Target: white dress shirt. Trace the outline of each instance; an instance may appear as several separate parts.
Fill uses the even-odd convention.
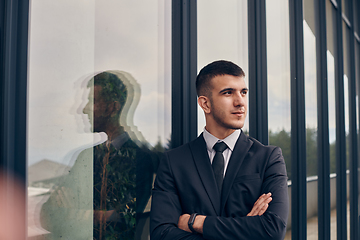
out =
[[[224,139],[219,139],[210,133],[204,128],[203,135],[204,138],[207,146],[207,150],[209,155],[211,165],[216,152],[213,148],[213,146],[218,142],[225,142],[228,147],[228,148],[224,150],[223,154],[224,160],[224,177],[226,172],[229,161],[229,160],[234,149],[234,147],[241,133],[240,129],[234,131],[234,132]]]

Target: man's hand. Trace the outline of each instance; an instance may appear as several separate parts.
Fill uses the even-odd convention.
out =
[[[102,221],[107,222],[107,221],[111,221],[110,218],[114,215],[119,215],[114,211],[116,210],[107,210],[109,211],[103,210],[94,210],[93,212],[94,220],[93,218],[94,224],[97,224]]]
[[[71,188],[62,187],[60,188],[59,188],[54,192],[52,194],[56,195],[54,196],[55,202],[59,208],[65,208],[67,213],[66,218],[69,219],[75,219],[80,220],[87,219],[91,218],[93,214],[93,210],[91,209],[86,210],[84,209],[79,209],[74,203],[75,195]]]
[[[201,234],[203,233],[203,226],[206,216],[202,215],[197,215],[194,222],[193,227],[195,231]],[[188,223],[190,216],[189,214],[184,214],[179,217],[178,225],[178,229],[179,228],[190,233],[191,231],[188,227]]]
[[[178,228],[179,228],[185,231],[190,232],[192,231],[188,228],[188,223],[190,216],[189,214],[184,214],[180,216],[178,222]]]
[[[57,190],[57,194],[55,199],[57,204],[59,207],[68,208],[74,208],[74,206],[73,199],[75,198],[72,190],[68,188],[62,187],[58,189]]]
[[[246,215],[249,216],[260,216],[264,214],[268,207],[270,202],[272,201],[271,195],[270,191],[269,193],[261,195],[255,203],[251,211]]]

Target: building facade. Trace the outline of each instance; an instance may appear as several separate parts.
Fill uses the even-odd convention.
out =
[[[233,61],[244,69],[249,90],[249,103],[248,118],[243,131],[263,143],[281,146],[287,166],[291,207],[287,239],[310,239],[311,234],[320,239],[359,239],[359,200],[360,54],[360,2],[356,0],[210,0],[174,0],[48,1],[40,0],[32,1],[9,0],[0,2],[0,74],[1,78],[0,161],[6,184],[12,173],[20,182],[19,187],[24,194],[24,220],[20,225],[29,239],[54,239],[65,234],[74,239],[121,235],[123,239],[147,239],[151,184],[156,174],[156,168],[163,152],[192,140],[204,129],[204,117],[198,106],[194,80],[199,70],[208,63],[221,59]],[[57,213],[65,208],[77,211],[71,216]],[[97,211],[105,211],[113,217],[96,217]],[[111,186],[114,196],[102,190]],[[123,155],[129,148],[134,155]],[[53,226],[70,223],[60,229]],[[99,169],[107,171],[105,178]],[[335,210],[336,221],[331,220]],[[308,225],[309,219],[316,224]],[[129,196],[118,199],[119,195]]]

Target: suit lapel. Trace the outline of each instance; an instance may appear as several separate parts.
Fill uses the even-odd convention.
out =
[[[207,150],[205,141],[201,133],[201,135],[198,138],[189,144],[197,170],[202,181],[204,187],[212,204],[217,215],[221,214],[220,213],[220,195],[217,189],[216,184],[215,178],[213,172]]]
[[[248,136],[243,133],[241,133],[241,134],[235,145],[233,152],[230,158],[223,183],[221,198],[221,212],[222,212],[224,208],[231,189],[232,188],[232,184],[235,178],[246,155],[253,143],[248,137]]]

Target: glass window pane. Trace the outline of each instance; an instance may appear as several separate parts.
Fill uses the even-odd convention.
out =
[[[198,71],[211,62],[221,59],[231,61],[239,65],[244,71],[246,75],[245,78],[246,85],[248,86],[248,53],[247,0],[233,0],[225,1],[217,0],[213,1],[201,0],[197,0],[198,42]],[[202,132],[205,125],[205,117],[201,108],[198,106],[198,134]],[[244,132],[248,133],[248,117],[247,117],[243,128]]]
[[[359,106],[359,92],[360,88],[359,84],[360,76],[360,69],[357,67],[355,67],[356,81],[356,120],[357,128],[358,144],[360,144],[360,125]],[[359,44],[356,40],[355,42],[355,66],[358,66],[360,63]],[[360,165],[360,148],[358,148],[358,168]],[[358,214],[360,217],[360,198],[359,196],[358,203]],[[360,187],[360,173],[358,170],[358,183]]]
[[[345,22],[343,20],[343,41],[344,63],[344,75],[343,79],[344,83],[344,97],[345,123],[346,145],[346,164],[347,174],[346,179],[347,177],[347,185],[348,185],[346,193],[347,195],[347,213],[346,211],[348,222],[347,221],[347,226],[349,229],[350,221],[350,213],[349,198],[350,194],[349,181],[350,151],[350,139],[349,130],[350,122],[349,105],[349,81],[352,79],[350,66],[349,64],[350,58],[349,60],[350,55],[349,50],[349,39],[350,31]],[[349,235],[349,230],[348,232],[348,237]]]
[[[289,32],[289,10],[288,1],[274,0],[268,0],[266,3],[267,49],[268,92],[268,115],[269,137],[269,144],[281,147],[286,164],[287,173],[290,181],[291,179],[291,123],[290,100],[290,55]],[[291,239],[291,217],[288,220],[288,230],[285,239]],[[289,188],[289,193],[291,196],[291,192]]]
[[[58,239],[60,236],[65,239],[132,239],[136,236],[147,236],[149,227],[150,196],[154,174],[159,156],[164,149],[168,148],[171,134],[171,1],[132,1],[128,0],[92,1],[46,1],[31,1],[29,53],[28,144],[28,236],[35,238]]]
[[[349,30],[347,26],[343,20],[343,43],[344,63],[344,79],[343,77],[344,85],[344,100],[345,120],[345,127],[346,141],[346,145],[349,146],[349,95],[349,87],[348,89],[349,83],[350,72],[349,57],[349,44],[348,46],[349,40]],[[347,146],[346,155],[346,168],[348,171],[349,167],[349,149]]]
[[[357,34],[359,37],[359,23],[358,19],[359,15],[359,2],[357,1],[353,1],[353,18],[354,30]]]
[[[314,0],[304,1],[304,20],[303,24],[304,42],[304,59],[305,81],[305,86],[306,136],[306,147],[307,155],[306,153],[307,173],[307,194],[308,198],[307,205],[307,215],[308,219],[307,224],[307,235],[308,239],[317,239],[318,235],[318,190],[317,166],[318,161],[317,154],[317,132],[318,128],[317,121],[317,86],[316,53],[316,39],[314,17]]]
[[[329,115],[329,133],[330,155],[330,181],[331,213],[331,239],[336,239],[336,231],[337,227],[336,222],[336,116],[335,93],[335,70],[334,47],[334,39],[335,25],[334,23],[335,11],[330,1],[326,1],[326,10],[327,32],[327,45],[328,49],[327,54],[327,64],[328,86],[328,93]]]
[[[341,0],[342,8],[342,12],[346,15],[347,19],[349,15],[349,9],[350,11],[349,6],[349,1],[347,0]]]
[[[267,46],[268,82],[268,86],[269,138],[269,143],[281,147],[286,161],[289,179],[291,179],[291,173],[290,169],[291,157],[290,151],[291,147],[290,141],[291,125],[290,102],[290,59],[289,30],[288,5],[287,1],[267,1],[266,9],[267,19]]]

